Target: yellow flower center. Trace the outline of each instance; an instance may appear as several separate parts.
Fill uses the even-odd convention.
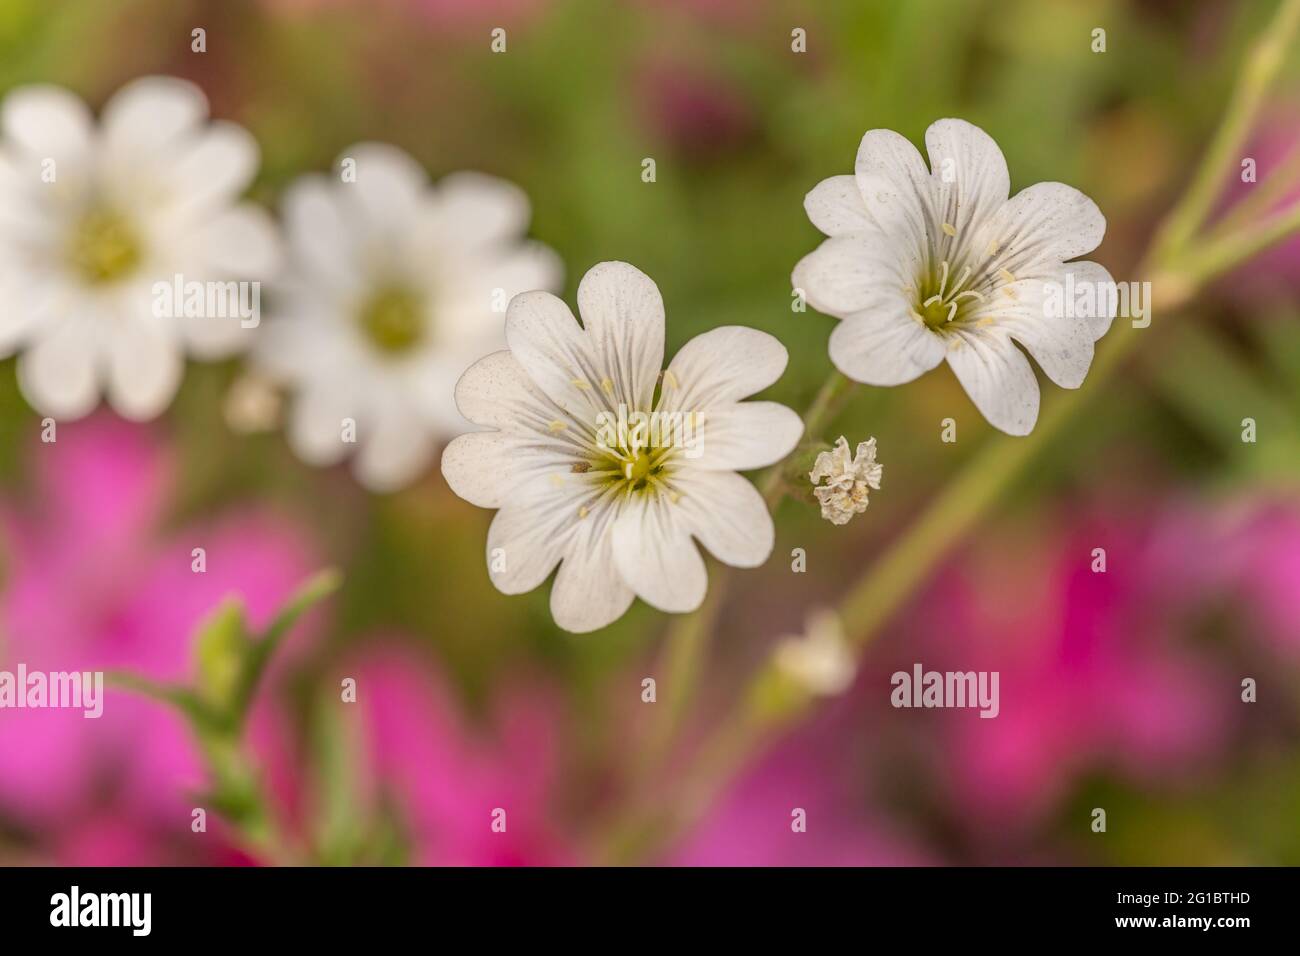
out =
[[[90,284],[103,284],[117,281],[132,272],[139,264],[142,257],[142,247],[129,221],[115,210],[99,207],[90,211],[74,229],[69,251],[69,257],[74,269]]]
[[[378,290],[363,306],[359,319],[360,324],[367,337],[380,351],[395,355],[409,351],[420,342],[424,335],[426,323],[421,299],[410,290],[400,286],[390,286]]]

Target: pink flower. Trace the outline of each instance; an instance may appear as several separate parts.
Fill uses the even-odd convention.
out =
[[[57,442],[33,444],[31,488],[0,501],[7,574],[0,600],[0,666],[12,670],[21,662],[31,671],[129,670],[158,680],[181,681],[190,678],[193,634],[197,625],[228,595],[244,601],[253,627],[261,627],[317,565],[302,537],[277,516],[250,509],[169,531],[164,518],[174,479],[173,459],[150,431],[104,414],[59,427]],[[81,863],[157,862],[158,835],[189,834],[191,794],[205,783],[198,755],[183,722],[156,703],[105,687],[102,718],[87,720],[79,709],[0,710],[0,815],[60,844],[59,859]],[[61,840],[75,821],[92,821],[95,839]],[[192,550],[206,549],[206,573],[191,571]]]
[[[517,684],[500,695],[501,706],[492,709],[486,722],[477,725],[468,720],[449,689],[430,665],[411,651],[392,644],[368,653],[338,673],[356,679],[357,701],[353,706],[360,711],[366,766],[360,777],[372,812],[387,800],[395,804],[412,848],[412,862],[422,865],[553,865],[574,863],[576,857],[551,822],[558,811],[552,799],[557,781],[557,725],[555,709],[544,694]]]
[[[714,159],[741,146],[757,130],[752,108],[743,96],[723,75],[681,62],[663,59],[651,63],[642,69],[638,78],[638,92],[646,122],[652,131],[680,155],[697,162]]]
[[[940,710],[952,798],[980,818],[1015,828],[1030,826],[1057,805],[1085,770],[1108,770],[1139,782],[1171,784],[1193,772],[1224,743],[1230,728],[1228,705],[1235,697],[1222,689],[1221,668],[1183,639],[1195,609],[1205,537],[1193,517],[1173,514],[1151,523],[1136,517],[1082,523],[1043,553],[1028,554],[1004,541],[966,557],[939,577],[943,606],[934,617],[935,628],[921,647],[895,646],[900,671],[920,660],[927,671],[999,671],[1000,712],[994,719],[981,718],[976,710]],[[1097,547],[1105,550],[1106,571],[1094,571]],[[1188,550],[1191,538],[1203,545]]]
[[[668,858],[672,864],[687,866],[887,866],[922,865],[928,856],[900,834],[891,831],[889,822],[869,792],[868,779],[884,768],[879,754],[863,752],[870,747],[859,702],[841,697],[812,722],[772,748],[753,768],[740,776]]]
[[[1276,104],[1259,127],[1254,139],[1248,148],[1246,157],[1254,161],[1255,182],[1241,182],[1242,170],[1238,170],[1229,185],[1226,211],[1249,196],[1252,191],[1260,189],[1272,175],[1286,172],[1286,164],[1294,164],[1300,145],[1300,102]],[[1230,284],[1234,293],[1246,293],[1253,299],[1271,293],[1285,294],[1300,285],[1300,236],[1293,236],[1258,255],[1224,281]],[[1291,176],[1296,185],[1277,199],[1263,214],[1273,214],[1300,202],[1300,183],[1292,171]]]

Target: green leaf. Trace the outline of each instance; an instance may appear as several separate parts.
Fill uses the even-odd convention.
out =
[[[247,632],[243,605],[238,600],[231,598],[223,601],[199,628],[195,644],[196,674],[195,692],[217,712],[229,715],[250,650],[250,642]]]
[[[337,569],[330,568],[319,572],[304,585],[299,590],[280,611],[262,635],[249,643],[232,697],[232,714],[241,726],[250,707],[253,696],[271,658],[290,630],[303,614],[338,589],[343,577]]]

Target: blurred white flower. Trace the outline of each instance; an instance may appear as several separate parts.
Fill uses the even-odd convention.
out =
[[[844,635],[838,616],[830,610],[819,609],[808,613],[805,634],[785,637],[778,643],[775,654],[775,662],[778,669],[810,693],[823,696],[839,695],[852,684],[856,671],[856,661]]]
[[[337,176],[310,175],[293,184],[283,204],[290,265],[256,353],[259,366],[295,394],[286,425],[289,442],[302,459],[317,466],[337,463],[356,446],[355,474],[371,490],[391,490],[410,482],[427,466],[438,442],[468,428],[454,405],[455,382],[473,361],[503,345],[504,312],[509,299],[520,291],[559,288],[563,267],[550,248],[523,239],[531,215],[528,199],[517,186],[480,173],[456,173],[431,186],[423,169],[406,152],[385,144],[361,144],[344,151]]]
[[[464,374],[456,389],[457,404],[468,419],[491,430],[462,435],[446,447],[441,470],[455,492],[477,506],[498,509],[487,539],[489,573],[499,590],[515,595],[538,587],[559,563],[550,603],[557,625],[581,633],[605,626],[624,614],[635,595],[665,612],[687,612],[699,606],[707,589],[706,568],[693,538],[724,563],[745,568],[761,565],[772,551],[775,530],[762,495],[736,471],[760,468],[786,456],[802,435],[802,422],[792,410],[773,402],[741,401],[777,381],[787,364],[787,350],[771,335],[744,327],[720,327],[689,340],[663,372],[665,317],[660,291],[648,276],[624,262],[596,264],[583,278],[577,295],[582,326],[562,300],[539,291],[512,300],[506,322],[507,350],[486,357]],[[612,422],[641,420],[648,428],[611,429]],[[693,432],[673,429],[690,422]]]
[[[791,279],[815,308],[842,319],[830,337],[829,354],[840,371],[859,382],[887,387],[911,381],[946,359],[972,401],[992,425],[1012,435],[1027,435],[1036,423],[1040,394],[1032,367],[1014,343],[1019,342],[1057,385],[1073,389],[1082,383],[1093,358],[1094,342],[1106,332],[1117,310],[1113,282],[1106,269],[1092,262],[1066,262],[1096,248],[1105,233],[1105,220],[1094,202],[1077,190],[1060,183],[1038,183],[1009,198],[1009,173],[1001,150],[985,132],[961,119],[941,119],[926,132],[930,171],[911,142],[891,130],[871,130],[863,136],[854,174],[827,178],[807,195],[804,205],[813,224],[830,237],[796,266]],[[1090,291],[1091,307],[1055,309],[1053,299],[1076,289]]]
[[[200,358],[218,358],[240,350],[254,333],[236,316],[184,316],[180,304],[159,309],[154,283],[170,285],[178,274],[188,283],[226,284],[266,278],[278,264],[275,232],[269,216],[256,206],[236,201],[255,175],[260,152],[245,129],[225,121],[209,122],[205,95],[190,83],[174,78],[146,77],[126,85],[109,100],[97,126],[83,101],[56,86],[24,86],[9,93],[0,107],[0,291],[0,354],[19,352],[18,379],[25,398],[44,414],[72,420],[93,410],[103,390],[118,413],[137,420],[155,416],[168,405],[179,384],[186,352]]]
[[[879,490],[884,466],[876,462],[876,441],[874,437],[858,445],[856,455],[851,452],[846,438],[841,436],[832,450],[819,453],[808,478],[815,486],[814,493],[821,505],[821,516],[836,525],[846,524],[855,515],[865,511],[869,503],[869,489]]]

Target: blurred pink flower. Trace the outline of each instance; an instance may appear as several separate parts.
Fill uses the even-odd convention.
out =
[[[537,15],[541,9],[549,4],[551,0],[266,0],[269,6],[291,13],[300,13],[326,9],[353,8],[359,12],[367,12],[372,5],[385,4],[392,9],[409,11],[423,16],[441,25],[466,26],[491,22],[509,29],[523,20]]]
[[[384,796],[396,804],[412,844],[412,862],[422,865],[563,865],[575,862],[577,854],[554,828],[554,793],[557,782],[557,711],[545,693],[517,684],[507,687],[484,727],[467,722],[452,693],[427,662],[393,644],[370,652],[339,672],[357,679],[357,706],[363,715],[367,772],[360,776],[372,807]],[[495,832],[492,826],[496,810],[504,810],[505,832]]]
[[[249,510],[171,531],[163,524],[174,477],[173,458],[148,429],[103,414],[59,427],[57,442],[31,446],[32,488],[24,494],[7,494],[0,503],[7,575],[0,601],[0,666],[11,670],[21,661],[31,671],[127,669],[162,681],[189,678],[194,627],[226,597],[237,594],[246,604],[253,627],[261,627],[316,566],[303,537],[275,515]],[[204,783],[198,756],[183,723],[155,703],[106,687],[102,718],[86,719],[78,709],[0,710],[0,814],[58,844],[57,856],[63,862],[106,864],[158,862],[156,836],[189,834],[191,793]],[[206,550],[206,574],[191,571],[192,548]],[[67,839],[73,826],[87,826],[94,837]]]
[[[1230,728],[1228,706],[1235,698],[1212,661],[1182,639],[1197,597],[1196,582],[1205,573],[1203,528],[1192,515],[1172,514],[1154,522],[1118,517],[1077,524],[1044,554],[1026,555],[1006,542],[965,558],[941,577],[944,604],[923,647],[900,652],[929,670],[1000,672],[1000,714],[987,720],[973,710],[942,710],[947,770],[954,799],[977,816],[1015,827],[1030,826],[1056,805],[1084,771],[1104,768],[1138,781],[1172,783],[1222,746]],[[1106,572],[1093,572],[1094,548],[1105,548]]]
[[[680,155],[697,162],[715,158],[739,147],[757,131],[754,112],[742,94],[722,75],[677,61],[662,58],[642,67],[637,79],[638,94],[646,123],[654,133]]]
[[[1261,645],[1293,664],[1300,660],[1300,502],[1277,499],[1246,500],[1227,510],[1216,529],[1216,537],[1205,550],[1216,564],[1219,586],[1231,592],[1241,612],[1240,626],[1249,634],[1258,638]]]
[[[1288,164],[1292,167],[1291,178],[1295,186],[1281,195],[1264,213],[1271,214],[1300,203],[1300,180],[1295,171],[1300,142],[1300,102],[1276,104],[1265,116],[1246,152],[1246,157],[1254,160],[1256,182],[1242,182],[1239,168],[1230,182],[1225,205],[1226,212],[1259,188],[1274,174],[1283,172]],[[1245,293],[1252,298],[1273,293],[1293,292],[1300,284],[1300,236],[1292,236],[1255,257],[1224,280],[1235,293]]]
[[[861,706],[848,696],[831,703],[814,721],[780,741],[750,770],[738,777],[669,857],[668,863],[684,866],[897,866],[925,864],[929,857],[892,825],[868,792],[870,776],[883,769],[879,755],[862,752],[871,745],[870,735],[864,738]],[[796,809],[804,811],[802,832],[794,830]]]

